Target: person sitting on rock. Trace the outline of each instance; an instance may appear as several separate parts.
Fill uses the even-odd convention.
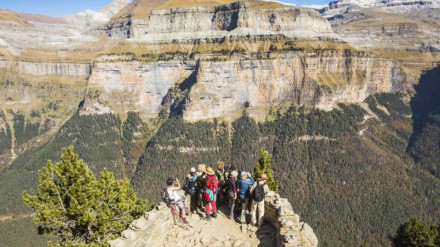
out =
[[[198,202],[197,189],[197,179],[196,168],[192,167],[190,170],[190,173],[187,174],[186,182],[184,190],[185,190],[185,195],[190,198],[190,212],[194,213],[197,209]]]
[[[268,178],[266,174],[261,174],[261,175],[257,182],[254,183],[250,189],[251,197],[252,195],[251,216],[251,223],[256,226],[261,227],[263,223],[265,206],[265,200],[264,200],[266,195],[269,191],[269,188],[266,182]],[[256,216],[258,210],[258,222]]]
[[[224,191],[226,180],[226,174],[224,166],[225,166],[223,162],[222,161],[218,161],[216,165],[217,167],[217,171],[216,169],[215,173],[218,183],[218,187],[216,195],[216,204],[219,208],[223,203]]]
[[[183,213],[184,211],[187,215],[189,214],[187,204],[186,198],[185,196],[181,196],[176,192],[182,189],[181,188],[178,178],[168,178],[167,183],[168,189],[167,187],[168,197],[169,203],[177,206],[180,210],[180,214],[181,218],[185,221],[184,218]]]
[[[254,183],[254,179],[252,177],[248,172],[242,171],[241,176],[237,183],[238,185],[238,196],[241,202],[241,212],[240,221],[241,223],[245,223],[246,217],[246,211],[250,203],[250,188],[253,184]]]
[[[237,197],[237,180],[238,172],[236,171],[232,171],[232,172],[230,175],[230,176],[225,185],[225,194],[229,200],[229,210],[230,210],[228,218],[232,219],[234,218],[234,214],[235,204]]]
[[[206,216],[203,220],[211,220],[211,216],[216,219],[217,215],[217,209],[215,201],[215,196],[218,185],[217,179],[216,179],[214,170],[210,167],[209,166],[206,170],[206,177],[204,178],[198,178],[198,182],[200,180],[203,185],[202,193],[203,195],[203,200],[205,208]],[[211,215],[211,207],[213,212]]]

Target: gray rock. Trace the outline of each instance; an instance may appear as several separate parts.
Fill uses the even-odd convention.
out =
[[[243,242],[242,240],[238,240],[236,241],[235,242],[233,246],[235,247],[239,247],[242,246]]]
[[[122,238],[129,239],[133,239],[135,235],[134,231],[130,229],[126,229],[128,230],[124,230],[121,235]]]

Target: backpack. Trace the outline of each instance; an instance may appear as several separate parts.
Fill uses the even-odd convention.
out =
[[[192,179],[187,181],[185,188],[185,193],[191,196],[193,196],[194,195],[196,191],[195,192],[196,181],[196,177],[195,175]]]
[[[161,192],[161,197],[162,201],[166,203],[168,206],[170,202],[170,200],[168,191],[168,187],[166,187],[162,189]]]
[[[218,170],[214,173],[216,173],[216,176],[218,180],[218,183],[222,186],[224,186],[226,181],[226,173],[225,171],[221,172]]]
[[[264,183],[262,186],[258,181],[256,187],[253,191],[253,200],[257,202],[260,202],[264,200],[265,196],[264,187]]]
[[[203,192],[203,197],[205,201],[209,202],[214,201],[214,194],[212,190],[208,189],[204,189]]]
[[[207,189],[213,191],[211,192],[216,193],[217,191],[218,185],[218,181],[215,179],[208,177],[207,176],[206,187]]]

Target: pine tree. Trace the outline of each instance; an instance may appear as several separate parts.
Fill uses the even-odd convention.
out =
[[[113,174],[105,169],[97,180],[83,160],[78,160],[78,155],[73,152],[73,146],[62,149],[61,161],[54,164],[49,160],[46,166],[39,171],[39,178],[38,195],[30,195],[27,191],[23,191],[22,199],[27,205],[35,210],[34,222],[38,225],[39,233],[55,236],[59,241],[56,246],[107,246],[108,241],[118,237],[121,231],[127,227],[134,219],[142,214],[147,208],[147,201],[138,198],[126,179],[122,180],[116,180]]]
[[[265,150],[263,146],[260,150],[260,158],[256,166],[254,174],[255,179],[258,179],[263,173],[267,175],[268,177],[267,184],[270,190],[277,192],[278,192],[279,185],[279,181],[275,181],[272,174],[271,159],[271,157]]]
[[[426,224],[416,219],[411,219],[410,221],[400,226],[397,231],[395,236],[391,239],[394,247],[432,247],[439,246],[436,240],[438,234],[437,227],[433,226],[429,226]]]

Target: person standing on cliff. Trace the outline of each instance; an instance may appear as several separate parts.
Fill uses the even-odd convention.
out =
[[[241,223],[245,223],[246,219],[246,211],[249,205],[250,201],[250,187],[254,184],[254,180],[250,174],[250,173],[243,171],[242,170],[240,179],[238,181],[238,196],[241,202],[241,210],[240,221]]]
[[[196,169],[197,168],[193,167],[190,169],[190,173],[187,174],[186,183],[184,188],[185,194],[186,195],[191,198],[190,199],[190,211],[191,213],[195,213],[197,209],[198,202],[197,187],[197,180]]]
[[[209,166],[206,170],[206,177],[201,179],[197,179],[203,184],[203,187],[202,192],[204,205],[205,207],[206,217],[202,219],[210,221],[211,217],[216,218],[217,216],[217,209],[215,199],[215,195],[217,191],[218,186],[218,182],[216,178],[214,170],[210,167]],[[211,212],[211,208],[212,210],[212,215]]]
[[[236,171],[232,171],[226,183],[225,188],[225,195],[228,197],[229,201],[229,210],[230,210],[228,218],[231,219],[235,218],[234,217],[235,204],[237,197],[237,180],[238,172]]]
[[[204,183],[206,176],[206,165],[204,164],[200,164],[197,166],[197,170],[196,175],[197,176],[196,183],[197,184],[196,188],[197,206],[200,210],[203,210],[204,208],[202,191],[204,184]]]
[[[250,189],[250,191],[253,201],[252,200],[251,211],[251,223],[256,226],[261,227],[263,223],[265,208],[265,197],[268,192],[269,192],[269,188],[265,181],[269,180],[267,175],[263,173],[260,177],[257,182],[254,183]],[[258,221],[257,218],[257,211],[258,213]]]
[[[217,169],[215,172],[216,177],[218,182],[218,188],[216,196],[216,206],[219,207],[223,204],[224,199],[224,191],[226,180],[226,174],[224,166],[225,166],[223,162],[222,161],[218,161],[216,165],[217,165]]]

